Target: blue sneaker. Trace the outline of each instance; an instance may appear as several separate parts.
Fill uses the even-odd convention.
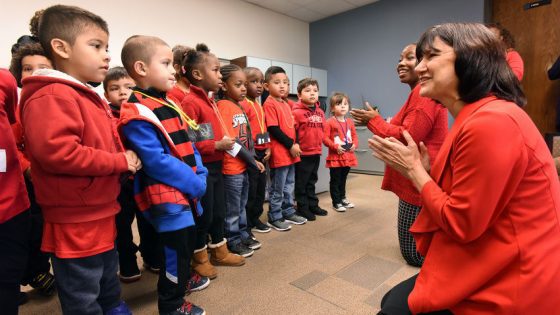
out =
[[[179,308],[172,312],[168,313],[165,314],[167,315],[206,315],[205,311],[201,308],[187,301],[185,301]]]
[[[191,277],[188,282],[187,289],[187,294],[189,294],[192,292],[200,291],[208,287],[210,283],[210,279],[207,277],[203,277],[198,274],[199,273],[193,272]]]
[[[119,305],[116,307],[106,312],[105,315],[132,315],[132,313],[124,301],[121,301]]]

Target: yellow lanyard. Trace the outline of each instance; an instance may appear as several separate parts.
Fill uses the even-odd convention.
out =
[[[261,116],[262,117],[264,118],[264,113],[262,108],[259,104],[259,110],[257,114],[257,110],[254,104],[255,102],[252,101],[247,98],[246,99],[246,100],[252,107],[255,112],[256,117],[260,128],[261,133],[264,133],[264,121],[261,121],[260,117],[259,119],[259,112]]]
[[[138,91],[133,91],[140,94],[165,106],[170,108],[176,111],[187,123],[191,129],[195,130],[199,130],[199,126],[196,122],[196,121],[192,119],[181,109],[173,102],[170,100],[168,100],[168,103],[164,102],[159,99],[153,97],[142,92]]]

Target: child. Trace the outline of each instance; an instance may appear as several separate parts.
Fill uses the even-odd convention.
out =
[[[119,277],[122,282],[127,283],[133,282],[139,280],[141,276],[137,263],[136,252],[140,249],[145,268],[153,272],[158,272],[161,264],[161,259],[157,253],[157,234],[153,227],[149,224],[141,213],[134,200],[133,185],[133,177],[129,177],[121,183],[121,191],[118,197],[118,201],[121,207],[121,211],[117,214],[116,218],[117,236],[116,240],[117,250],[119,254]],[[114,67],[109,70],[103,82],[103,86],[107,100],[114,116],[118,119],[120,116],[120,110],[122,103],[127,102],[132,92],[135,83],[129,75],[124,67]],[[131,225],[135,217],[140,237],[140,246],[134,245]]]
[[[267,129],[271,137],[271,147],[272,155],[270,160],[271,176],[271,184],[269,194],[269,205],[268,222],[269,226],[279,231],[287,231],[291,229],[290,223],[298,225],[306,223],[307,219],[296,215],[293,203],[293,193],[295,177],[295,171],[294,164],[299,162],[301,150],[296,142],[295,122],[290,107],[283,99],[288,93],[288,79],[284,70],[280,67],[272,66],[265,72],[265,89],[270,93],[263,106],[266,118]]]
[[[179,101],[179,105],[189,91],[190,89],[190,83],[184,74],[183,66],[183,59],[185,58],[186,54],[191,48],[186,46],[181,45],[177,45],[172,48],[173,56],[173,66],[176,73],[175,75],[176,83],[172,89],[168,93],[168,95],[175,99]]]
[[[16,123],[12,127],[18,148],[18,156],[24,177],[28,195],[30,202],[30,211],[31,229],[29,233],[30,247],[29,258],[23,280],[22,285],[30,285],[44,295],[49,296],[53,294],[55,289],[55,284],[54,277],[50,272],[49,255],[40,250],[43,230],[43,217],[41,209],[36,200],[33,184],[31,178],[31,172],[30,163],[25,151],[23,131],[19,110],[16,110]],[[20,45],[13,53],[10,67],[10,71],[14,76],[19,87],[21,88],[23,79],[32,75],[35,70],[42,69],[52,69],[52,64],[46,57],[40,43],[36,42]]]
[[[264,164],[269,160],[271,154],[270,145],[270,137],[266,129],[266,123],[263,109],[257,100],[262,95],[263,91],[264,76],[258,68],[248,67],[244,69],[247,79],[247,94],[245,100],[240,103],[247,114],[251,128],[252,138],[254,146],[256,160]],[[260,172],[252,168],[248,168],[249,188],[246,210],[247,216],[247,231],[253,239],[252,230],[261,233],[267,233],[271,231],[271,228],[260,220],[260,217],[264,211],[263,206],[265,199],[265,195],[267,180],[267,176],[266,172]]]
[[[197,218],[197,236],[193,262],[193,269],[202,276],[206,276],[212,279],[217,276],[217,271],[213,265],[240,266],[245,263],[245,259],[241,256],[231,253],[227,247],[227,242],[224,236],[224,228],[226,208],[224,197],[225,193],[222,170],[222,164],[224,156],[224,151],[231,150],[235,140],[225,134],[226,126],[219,116],[217,107],[213,100],[209,98],[209,93],[215,93],[219,90],[222,83],[220,71],[220,64],[218,58],[210,52],[206,44],[198,44],[196,48],[188,51],[183,64],[185,75],[191,84],[190,91],[182,102],[182,106],[186,113],[200,125],[200,131],[196,136],[196,141],[195,145],[200,152],[204,164],[208,169],[207,190],[201,201],[205,210],[202,216]],[[207,246],[208,235],[210,238],[211,264],[208,259]]]
[[[346,180],[351,166],[357,166],[357,160],[354,152],[358,145],[358,139],[353,121],[345,117],[349,109],[349,99],[347,95],[336,91],[331,97],[330,102],[330,109],[333,115],[326,122],[323,142],[329,149],[326,165],[330,170],[330,192],[334,211],[343,212],[355,206],[346,198]]]
[[[302,216],[311,221],[315,220],[315,215],[325,216],[329,213],[325,210],[320,208],[318,199],[315,192],[315,185],[318,179],[317,174],[322,150],[323,128],[323,124],[325,120],[325,115],[323,111],[319,106],[318,98],[319,86],[316,80],[309,78],[305,78],[298,82],[297,88],[299,101],[293,105],[292,111],[295,121],[297,136],[301,150],[301,161],[295,165],[295,199],[297,203],[297,213]]]
[[[163,40],[156,37],[136,35],[126,40],[121,54],[123,64],[137,84],[127,103],[122,105],[119,127],[126,144],[139,154],[143,162],[143,168],[134,178],[134,190],[136,202],[146,218],[158,232],[159,240],[158,249],[163,260],[158,281],[158,309],[161,314],[205,314],[204,310],[184,300],[185,292],[189,285],[190,264],[195,242],[195,228],[194,217],[203,213],[198,199],[205,193],[207,170],[203,165],[199,155],[189,139],[187,131],[191,128],[195,129],[199,126],[184,113],[176,103],[166,97],[166,92],[173,87],[175,71],[172,66],[172,50]],[[196,287],[207,287],[210,279],[197,277]]]
[[[116,233],[115,216],[119,209],[117,198],[119,191],[119,176],[128,171],[135,173],[141,164],[135,153],[131,151],[121,152],[121,147],[108,106],[86,82],[102,82],[107,72],[110,58],[107,52],[108,42],[108,26],[102,18],[86,10],[74,6],[56,5],[46,9],[40,20],[38,37],[47,57],[51,60],[56,70],[42,69],[23,81],[21,109],[26,149],[31,161],[31,172],[37,200],[43,211],[44,223],[42,250],[50,253],[60,301],[63,313],[129,314],[128,308],[120,299],[120,287],[117,275],[118,259],[114,246]]]
[[[247,172],[247,168],[253,168],[264,174],[265,169],[263,164],[255,160],[252,151],[252,135],[248,117],[239,102],[245,99],[246,93],[246,76],[239,66],[231,64],[220,68],[223,84],[220,93],[221,100],[217,104],[220,115],[226,126],[226,134],[236,138],[236,148],[224,154],[223,168],[226,206],[226,220],[225,228],[229,251],[247,258],[253,254],[253,250],[260,248],[261,244],[247,233],[247,220],[245,208],[247,202],[249,185]],[[234,152],[239,148],[240,152]]]

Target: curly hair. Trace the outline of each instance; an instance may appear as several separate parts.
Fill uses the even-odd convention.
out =
[[[489,23],[491,24],[486,24],[486,27],[490,28],[494,28],[498,30],[502,41],[506,47],[506,49],[515,48],[515,40],[513,36],[510,31],[505,28],[499,23]]]
[[[40,43],[34,42],[36,43],[30,43],[19,46],[15,52],[13,53],[10,65],[9,70],[15,78],[17,83],[18,87],[21,87],[22,71],[22,63],[23,59],[27,56],[33,56],[35,55],[46,56],[42,47]]]
[[[185,56],[183,59],[183,67],[185,71],[184,75],[191,83],[196,81],[192,74],[193,70],[199,67],[204,62],[206,57],[210,55],[210,51],[207,45],[203,43],[200,43],[196,45],[195,49],[191,49],[187,51]]]

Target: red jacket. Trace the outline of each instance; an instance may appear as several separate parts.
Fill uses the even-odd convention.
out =
[[[43,75],[35,75],[25,79],[21,102],[22,122],[24,129],[26,150],[31,160],[33,181],[37,200],[41,206],[45,221],[55,223],[74,223],[94,221],[115,215],[120,208],[116,200],[120,190],[119,176],[128,170],[127,162],[120,145],[112,116],[107,104],[93,90],[71,77],[61,72],[53,70],[44,70]]]
[[[295,122],[295,126],[298,137],[298,141],[301,151],[301,155],[305,156],[308,155],[320,155],[322,152],[322,142],[323,142],[325,115],[323,111],[319,106],[319,103],[315,103],[315,108],[311,109],[300,101],[298,101],[293,105],[292,110]]]
[[[171,89],[172,90],[167,91],[167,97],[172,99],[177,105],[180,105],[182,101],[186,96],[189,93],[187,93],[182,90],[176,85]]]
[[[358,146],[358,138],[353,120],[347,118],[345,123],[338,122],[334,116],[326,120],[324,131],[323,143],[329,148],[326,160],[326,167],[330,168],[337,167],[350,167],[357,166],[358,162],[354,152],[345,152],[342,154],[338,154],[338,149],[339,145],[344,144],[346,141],[353,144],[356,149]]]
[[[17,102],[17,85],[13,76],[6,69],[0,69],[0,172],[0,224],[3,223],[27,209],[30,205],[18,158],[16,145],[10,124],[16,123],[15,110]]]
[[[417,143],[422,141],[427,147],[430,158],[430,162],[433,163],[441,145],[446,137],[448,128],[447,115],[447,110],[442,106],[430,99],[419,95],[420,85],[417,85],[411,92],[406,102],[388,124],[381,116],[377,116],[369,121],[367,126],[370,131],[381,137],[393,137],[403,142],[402,132],[406,129]],[[411,204],[421,206],[421,199],[419,193],[409,180],[393,169],[387,166],[386,167],[381,189],[394,192],[399,198]]]
[[[432,167],[431,176],[434,180],[426,183],[422,189],[423,208],[410,230],[415,237],[419,252],[426,257],[414,288],[408,299],[413,314],[449,309],[455,314],[560,314],[557,296],[560,289],[560,186],[552,157],[541,135],[528,115],[515,104],[491,96],[466,106],[461,110]]]
[[[181,103],[181,105],[184,111],[190,118],[195,120],[199,124],[211,124],[214,136],[213,140],[207,140],[196,142],[195,145],[201,155],[202,159],[204,163],[214,162],[223,160],[223,151],[215,150],[215,142],[221,140],[224,136],[224,127],[216,114],[217,108],[215,102],[209,98],[207,93],[197,86],[191,85],[190,87],[190,91],[184,98]]]

